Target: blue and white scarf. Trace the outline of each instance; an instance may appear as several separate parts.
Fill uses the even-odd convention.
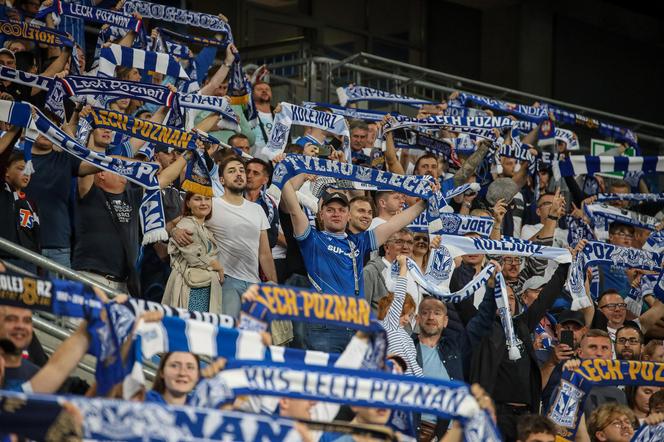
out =
[[[340,87],[336,89],[337,95],[341,106],[346,106],[347,103],[354,103],[359,101],[378,102],[383,102],[403,104],[419,108],[421,105],[434,103],[430,100],[420,99],[404,96],[367,87],[352,85],[345,87]]]
[[[479,192],[481,188],[480,183],[466,183],[449,190],[444,196],[445,199],[448,200],[456,196],[463,194],[468,191],[475,192]]]
[[[168,54],[125,47],[117,44],[111,44],[110,47],[101,48],[99,61],[98,74],[100,76],[114,77],[116,66],[122,66],[142,70],[155,72],[172,77],[186,80],[190,79],[183,67],[178,62],[175,58]]]
[[[350,135],[348,125],[346,121],[343,117],[329,113],[306,108],[288,103],[280,102],[281,112],[276,114],[270,134],[270,138],[267,145],[262,149],[261,154],[271,160],[280,153],[282,153],[286,145],[292,125],[300,125],[318,128],[343,137],[343,149],[346,155],[347,161],[351,162],[350,143],[349,139]]]
[[[149,36],[146,39],[148,49],[153,51],[167,53],[179,58],[189,60],[193,59],[193,52],[186,45],[167,39],[160,34],[154,39]],[[193,77],[190,72],[190,77]]]
[[[441,235],[441,242],[449,251],[453,258],[467,254],[509,255],[551,260],[561,263],[572,263],[571,255],[567,249],[541,245],[528,241],[504,236],[502,240],[493,240],[485,238],[475,238],[447,235]]]
[[[462,236],[468,233],[476,233],[488,237],[493,229],[494,222],[493,218],[487,217],[478,217],[453,213],[441,213],[442,228],[436,232],[430,232],[434,234],[458,235]],[[428,222],[427,224],[426,214],[420,214],[408,227],[409,230],[419,232],[429,232]]]
[[[486,117],[490,115],[481,109],[464,107],[448,103],[448,107],[444,110],[443,114],[447,116],[468,117]]]
[[[165,36],[170,37],[183,42],[197,44],[205,47],[210,46],[214,46],[225,49],[232,41],[232,35],[225,35],[224,40],[218,40],[214,38],[208,38],[192,35],[182,34],[166,28],[156,28],[159,33]]]
[[[461,117],[431,116],[420,119],[412,118],[399,115],[395,118],[387,122],[383,127],[383,133],[402,128],[417,127],[443,127],[450,131],[455,132],[473,135],[495,142],[498,140],[498,136],[493,132],[493,128],[500,130],[513,127],[514,121],[507,117]]]
[[[633,131],[600,121],[596,119],[555,107],[546,103],[542,103],[542,107],[549,112],[552,112],[558,122],[565,124],[572,124],[596,130],[601,134],[612,138],[619,142],[624,142],[634,147],[638,146],[636,134]]]
[[[288,155],[283,161],[276,165],[273,173],[272,182],[280,189],[294,176],[305,173],[336,178],[344,180],[355,181],[375,186],[384,190],[389,190],[424,199],[428,202],[427,215],[430,231],[439,231],[442,227],[439,207],[446,204],[443,198],[432,191],[433,179],[428,176],[400,175],[387,172],[319,158],[299,155]]]
[[[14,39],[20,39],[32,41],[38,44],[45,44],[50,46],[65,47],[73,48],[74,42],[65,34],[59,31],[49,28],[30,24],[26,22],[16,22],[0,20],[0,33]]]
[[[418,131],[405,130],[402,137],[401,131],[394,133],[393,136],[395,147],[402,148],[416,149],[435,154],[437,156],[441,156],[455,167],[462,165],[456,155],[455,148],[455,144],[447,142],[449,141],[432,137]]]
[[[23,85],[40,89],[45,91],[49,90],[53,81],[53,78],[30,73],[4,66],[0,66],[0,79],[9,81]]]
[[[470,103],[489,109],[506,113],[527,121],[538,123],[550,119],[547,110],[541,107],[537,107],[512,103],[500,100],[462,92],[451,103],[453,105],[459,104],[464,106]]]
[[[143,32],[143,25],[142,20],[126,14],[117,11],[76,3],[63,2],[60,0],[53,0],[52,6],[40,9],[36,16],[37,19],[41,19],[51,13],[57,26],[60,21],[60,15],[65,15],[81,19],[88,23],[99,23],[134,31],[137,35]]]
[[[204,322],[173,317],[165,317],[159,322],[139,322],[132,344],[132,352],[133,358],[130,362],[131,372],[124,382],[124,390],[125,399],[129,399],[139,389],[144,385],[143,361],[149,360],[155,355],[174,351],[189,352],[202,356],[232,360],[264,361],[274,363],[297,363],[332,366],[340,355],[314,351],[307,351],[297,349],[263,345],[261,334],[256,331],[219,327]]]
[[[601,224],[601,221],[606,220],[605,224],[609,224],[612,222],[617,222],[654,231],[658,223],[657,218],[617,207],[604,204],[588,204],[584,206],[584,212],[592,221],[596,227]]]
[[[583,250],[578,254],[570,269],[567,286],[573,299],[571,310],[577,310],[585,307],[590,304],[585,293],[584,283],[587,268],[592,265],[606,264],[623,268],[633,268],[645,270],[661,271],[661,267],[664,255],[643,250],[617,246],[602,242],[592,241],[587,243]]]
[[[302,106],[307,108],[322,107],[329,109],[336,115],[339,115],[352,120],[360,120],[372,122],[380,122],[388,113],[374,110],[351,108],[332,104],[316,102],[303,102]]]
[[[124,176],[127,180],[146,189],[140,209],[140,218],[143,229],[143,244],[169,239],[165,227],[165,223],[157,173],[159,169],[158,164],[123,160],[92,151],[81,145],[58,127],[41,113],[38,109],[27,103],[0,100],[0,120],[22,127],[31,127],[37,130],[50,141],[70,154],[103,170]],[[33,118],[32,113],[33,109],[37,117]]]
[[[501,272],[496,273],[495,282],[496,285],[494,295],[500,318],[505,334],[509,360],[514,361],[520,359],[521,357],[520,347],[522,347],[522,343],[516,336],[513,323],[511,311],[509,307],[509,300],[505,281]]]
[[[277,366],[264,363],[253,363],[249,365],[245,362],[237,361],[228,364],[227,368],[212,378],[200,382],[194,391],[192,403],[198,406],[215,408],[241,395],[283,396],[292,398],[348,404],[354,406],[384,408],[409,412],[426,413],[449,419],[459,419],[463,424],[476,417],[480,422],[478,434],[467,434],[467,441],[500,441],[498,433],[485,412],[481,410],[470,392],[468,385],[461,382],[391,374],[383,372],[299,365]]]
[[[0,427],[5,431],[14,432],[34,440],[46,440],[56,435],[55,440],[67,440],[60,416],[69,414],[63,407],[64,402],[72,403],[82,416],[83,440],[110,440],[139,441],[146,440],[203,442],[211,440],[299,442],[303,440],[295,428],[295,421],[271,416],[230,411],[169,405],[152,402],[137,402],[75,396],[62,396],[18,393],[2,391],[0,395]]]
[[[125,14],[130,15],[136,11],[145,18],[161,20],[165,22],[175,23],[197,27],[223,33],[228,32],[229,24],[216,15],[208,14],[149,2],[140,0],[127,0],[122,7]]]
[[[600,203],[615,201],[645,202],[659,202],[664,201],[664,193],[628,193],[624,194],[606,193],[598,193],[596,201]]]
[[[641,315],[643,307],[643,300],[646,295],[654,295],[656,284],[659,278],[659,275],[649,274],[647,275],[641,275],[639,287],[630,287],[630,290],[625,298],[625,302],[627,303],[627,308],[631,313],[637,317]]]
[[[584,175],[587,174],[592,175],[599,172],[636,171],[641,171],[647,174],[658,172],[664,172],[664,156],[639,156],[635,157],[619,156],[578,156],[571,156],[563,160],[553,161],[553,172],[556,179],[563,177]]]
[[[664,386],[664,364],[645,361],[632,361],[593,359],[581,360],[581,366],[573,371],[563,370],[561,380],[550,403],[549,408],[546,414],[559,428],[558,435],[568,441],[574,441],[576,433],[588,394],[593,387],[633,385],[641,385]]]
[[[649,425],[645,424],[640,427],[636,432],[632,438],[630,442],[656,442],[664,440],[664,423],[660,423],[656,425]]]

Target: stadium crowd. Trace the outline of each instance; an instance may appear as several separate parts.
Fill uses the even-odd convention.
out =
[[[143,1],[61,3],[56,0],[16,0],[0,8],[0,130],[0,236],[125,295],[110,297],[99,288],[71,285],[32,263],[0,250],[0,433],[10,440],[47,439],[137,440],[136,428],[158,440],[203,440],[203,436],[176,432],[191,426],[161,417],[158,411],[218,409],[260,428],[248,415],[294,430],[281,440],[361,441],[377,439],[551,441],[556,439],[609,442],[630,441],[638,430],[643,440],[661,440],[664,413],[664,290],[659,290],[664,202],[646,168],[619,168],[615,159],[637,144],[626,137],[597,161],[608,169],[564,173],[574,155],[590,163],[595,157],[574,154],[579,141],[557,127],[575,128],[541,103],[522,107],[546,115],[520,131],[518,105],[465,101],[464,93],[452,93],[444,103],[433,103],[365,89],[363,96],[342,106],[275,102],[266,67],[243,71],[225,16],[169,15]],[[436,404],[425,397],[382,399],[377,389],[361,399],[355,376],[388,385],[425,385],[461,395],[465,402]],[[266,363],[304,375],[303,387],[278,388],[280,377],[221,401],[236,375]],[[33,330],[32,317],[39,310],[79,319],[76,330],[48,357]],[[95,396],[153,404],[151,425],[118,412],[116,402],[92,402]],[[135,383],[138,353],[153,345],[158,366],[153,383]],[[381,100],[414,104],[410,117],[361,110],[359,106],[380,96]],[[96,383],[92,385],[72,373],[87,352],[98,358]],[[93,58],[86,58],[84,26],[86,19],[101,29]],[[194,37],[157,26],[171,22],[203,28],[215,37]],[[48,401],[55,394],[63,415],[35,412],[28,399]],[[345,381],[344,394],[325,389],[325,374]],[[317,375],[316,394],[307,393],[307,376]],[[222,440],[248,438],[246,428]],[[149,181],[141,181],[143,167],[153,167]],[[149,224],[164,224],[155,238]],[[192,107],[199,95],[208,107]],[[82,293],[64,302],[62,293]],[[119,361],[120,374],[106,370]],[[172,98],[152,101],[157,92]],[[174,434],[157,438],[163,427]],[[495,125],[485,130],[471,121]],[[115,421],[98,416],[116,412]],[[158,199],[156,217],[148,212]],[[97,414],[84,410],[99,403]],[[105,359],[115,344],[115,358]]]

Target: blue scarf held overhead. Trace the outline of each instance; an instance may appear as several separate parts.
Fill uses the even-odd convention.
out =
[[[130,15],[136,11],[144,17],[163,21],[207,29],[212,31],[224,33],[228,32],[229,24],[218,16],[164,5],[140,0],[128,0],[124,2],[123,9],[125,14]]]
[[[76,3],[67,3],[60,0],[53,0],[52,6],[40,9],[36,16],[37,19],[41,19],[49,14],[53,14],[56,26],[60,21],[60,16],[64,15],[81,19],[87,22],[104,24],[133,31],[137,34],[144,32],[142,20],[126,14],[117,11]]]
[[[421,105],[434,103],[430,100],[420,99],[404,96],[367,87],[352,85],[348,85],[350,86],[337,88],[336,92],[341,106],[346,106],[347,103],[354,103],[359,101],[380,102],[385,102],[403,104],[419,108]]]
[[[613,222],[617,222],[653,231],[655,230],[658,223],[656,218],[647,215],[613,206],[602,204],[588,204],[584,206],[584,212],[592,221],[594,225],[601,224],[595,221],[607,220],[606,224]]]
[[[330,177],[352,181],[356,181],[375,186],[383,190],[389,190],[424,199],[428,202],[427,214],[430,231],[438,231],[443,227],[440,218],[439,204],[445,205],[444,199],[432,191],[433,179],[427,176],[400,175],[345,163],[318,158],[298,155],[288,155],[284,160],[277,164],[273,173],[272,182],[280,189],[294,176],[304,173]]]
[[[383,127],[383,133],[402,128],[415,127],[443,127],[449,131],[473,135],[495,142],[498,140],[498,136],[494,133],[493,129],[501,130],[513,127],[514,121],[507,117],[463,117],[431,116],[420,119],[411,118],[399,115],[386,123]]]
[[[664,193],[627,193],[623,194],[607,193],[598,193],[596,201],[600,203],[606,202],[617,201],[644,202],[659,202],[664,201]]]
[[[343,149],[346,155],[347,162],[351,162],[350,153],[350,143],[349,139],[350,135],[348,125],[346,121],[343,117],[329,113],[306,108],[288,103],[280,103],[281,111],[276,114],[268,143],[259,154],[271,160],[277,155],[284,151],[292,125],[299,125],[318,128],[343,137]]]
[[[339,115],[352,120],[360,120],[372,122],[376,122],[380,121],[389,113],[374,110],[351,108],[327,103],[313,102],[303,102],[302,106],[306,108],[323,107],[331,110],[335,115]]]
[[[476,233],[488,237],[493,229],[494,222],[493,218],[487,217],[478,217],[465,215],[461,215],[454,213],[441,213],[442,229],[436,232],[432,232],[432,234],[440,234],[457,235],[462,236],[468,233]],[[420,214],[408,227],[409,230],[417,232],[428,232],[429,230],[426,218],[426,214]]]
[[[512,103],[500,100],[461,92],[456,99],[451,102],[453,105],[457,103],[464,106],[470,103],[486,108],[516,116],[520,119],[536,123],[540,123],[545,120],[550,119],[547,110],[541,107],[537,107]]]
[[[640,171],[647,174],[658,172],[664,172],[664,156],[638,156],[634,157],[620,156],[591,156],[575,155],[559,161],[553,161],[552,165],[555,179],[556,178],[584,175],[592,175],[599,172],[617,172]]]

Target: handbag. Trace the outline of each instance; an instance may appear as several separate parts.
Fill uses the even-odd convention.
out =
[[[212,279],[212,272],[208,270],[199,268],[189,267],[184,270],[183,274],[183,278],[186,285],[192,288],[201,288],[206,287],[211,285]]]

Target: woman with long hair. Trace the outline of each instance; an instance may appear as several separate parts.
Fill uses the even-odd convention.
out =
[[[162,356],[152,390],[147,392],[145,398],[145,402],[155,402],[172,405],[183,405],[187,404],[190,394],[198,382],[200,375],[200,362],[198,356],[192,353],[186,352],[170,352]]]
[[[176,307],[190,310],[217,313],[221,313],[221,287],[224,277],[223,268],[217,259],[218,250],[211,233],[204,224],[211,217],[212,207],[212,201],[210,197],[191,192],[187,192],[184,199],[183,208],[183,217],[177,224],[177,229],[184,229],[192,233],[192,243],[183,247],[178,245],[172,237],[168,246],[172,271],[167,282],[162,303]]]

